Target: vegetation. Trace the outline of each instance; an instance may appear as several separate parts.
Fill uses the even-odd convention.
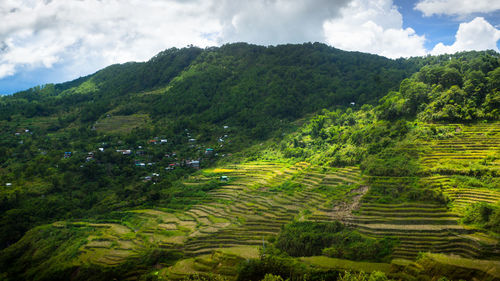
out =
[[[467,206],[462,220],[465,223],[472,224],[476,224],[499,234],[500,234],[500,207],[498,204],[496,205],[489,204],[484,202],[476,203]]]
[[[394,258],[416,259],[421,251],[449,253],[473,260],[448,261],[434,256],[404,264],[393,278],[407,280],[417,271],[433,279],[432,271],[450,278],[460,262],[466,263],[472,279],[486,277],[492,262],[483,267],[473,262],[499,258],[498,242],[500,210],[499,170],[500,68],[499,54],[491,51],[395,60],[366,54],[345,52],[318,43],[263,47],[241,43],[206,49],[190,48],[165,50],[146,63],[131,63],[110,66],[94,74],[62,84],[42,86],[0,98],[0,280],[55,280],[60,276],[72,276],[73,280],[101,280],[139,278],[146,280],[178,279],[205,280],[384,280],[392,278],[388,262]],[[258,259],[257,251],[264,243],[266,249]]]
[[[327,256],[357,261],[361,260],[370,261],[382,261],[390,255],[393,247],[397,242],[393,239],[389,238],[377,239],[371,239],[362,236],[357,232],[347,228],[339,222],[325,223],[303,222],[296,222],[285,226],[276,239],[276,247],[281,250],[294,257],[310,256],[317,256],[323,254]]]
[[[377,271],[376,271],[371,272],[373,273],[367,274],[363,272],[355,273],[347,272],[340,276],[338,280],[341,281],[383,281],[388,280],[384,273]]]
[[[12,186],[1,191],[0,249],[17,241],[31,227],[56,220],[78,218],[95,219],[110,211],[149,206],[184,209],[203,198],[205,190],[184,188],[174,182],[192,172],[189,168],[163,173],[166,166],[188,160],[203,158],[202,166],[210,165],[216,158],[204,157],[205,148],[215,148],[219,157],[244,150],[258,141],[279,135],[293,127],[292,122],[324,107],[346,105],[352,102],[364,103],[375,100],[414,70],[414,64],[390,60],[376,56],[344,52],[318,43],[312,44],[263,47],[245,44],[234,44],[204,50],[197,48],[171,49],[160,53],[146,63],[131,63],[110,66],[92,75],[62,84],[42,86],[0,98],[0,127],[2,132],[0,150],[0,182],[4,185],[11,182]],[[158,183],[143,182],[144,178],[153,174],[162,174]],[[166,144],[152,145],[149,141],[155,138],[169,140]],[[121,149],[132,149],[132,155],[126,156],[114,152]],[[134,161],[153,164],[144,169],[134,165]],[[92,161],[85,162],[89,152],[95,153]],[[64,152],[72,152],[70,159],[64,159]]]

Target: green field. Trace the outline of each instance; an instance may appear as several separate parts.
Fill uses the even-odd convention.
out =
[[[97,121],[94,126],[96,131],[100,133],[109,134],[125,134],[129,133],[134,129],[143,127],[147,126],[149,119],[148,115],[142,114],[133,114],[135,115],[123,116],[112,116],[106,117]]]

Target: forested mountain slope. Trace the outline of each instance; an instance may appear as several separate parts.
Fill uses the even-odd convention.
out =
[[[207,49],[189,48],[164,51],[147,62],[111,66],[92,75],[67,83],[36,88],[0,99],[2,136],[0,177],[1,227],[0,277],[9,280],[108,280],[113,278],[135,280],[184,279],[193,274],[215,273],[222,279],[261,280],[267,272],[298,280],[336,278],[343,270],[383,271],[387,276],[409,280],[440,277],[496,280],[500,274],[494,270],[500,257],[499,154],[500,110],[500,60],[496,52],[469,52],[433,57],[392,60],[367,54],[344,52],[318,43],[264,47],[240,43]],[[422,255],[423,251],[461,256]],[[459,277],[453,272],[467,272]]]
[[[320,109],[338,105],[347,105],[351,102],[361,103],[374,102],[392,88],[396,87],[401,80],[416,70],[416,63],[403,60],[394,61],[379,56],[341,51],[321,44],[287,45],[272,47],[262,47],[240,43],[202,50],[197,48],[175,49],[164,51],[145,63],[132,63],[110,66],[93,75],[62,84],[33,89],[1,99],[1,119],[20,113],[23,117],[63,115],[63,121],[79,121],[84,123],[97,120],[105,113],[112,110],[119,115],[128,115],[139,112],[146,113],[155,120],[175,117],[173,127],[198,126],[223,122],[240,128],[252,137],[265,138],[279,126],[282,119],[292,120]],[[76,113],[65,117],[68,107]]]
[[[161,188],[143,182],[145,176],[161,172],[170,164],[201,158],[206,148],[213,148],[218,155],[234,153],[247,148],[256,142],[280,135],[287,129],[294,126],[291,122],[321,109],[357,102],[375,101],[415,69],[415,63],[391,60],[377,56],[342,51],[320,44],[288,45],[273,47],[263,47],[245,44],[232,44],[217,48],[204,49],[194,48],[166,50],[145,63],[131,63],[110,66],[92,75],[66,83],[35,88],[0,99],[0,163],[0,182],[13,184],[2,191],[0,244],[2,248],[18,240],[24,232],[34,225],[60,219],[97,217],[107,212],[133,206],[165,204],[172,208],[185,208],[188,202],[174,203],[171,197],[165,195],[183,191],[171,185],[185,173],[182,169],[161,176]],[[121,157],[115,152],[120,149],[132,151],[132,157]],[[134,167],[134,160],[147,164],[155,163],[145,169]],[[208,164],[217,158],[202,160],[202,165]],[[71,157],[64,158],[64,152],[72,153]],[[162,138],[168,142],[156,145]],[[92,161],[85,161],[93,152]],[[162,192],[168,185],[170,192]],[[100,147],[105,153],[96,153]]]

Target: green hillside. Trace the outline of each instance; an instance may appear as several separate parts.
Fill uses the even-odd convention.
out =
[[[264,47],[241,43],[206,49],[192,48],[165,50],[147,62],[111,66],[94,74],[66,83],[39,87],[0,98],[0,279],[15,280],[260,280],[278,275],[295,280],[336,280],[339,275],[343,278],[393,278],[397,280],[436,280],[443,276],[451,280],[499,280],[497,265],[500,259],[500,58],[496,52],[468,52],[432,57],[391,60],[378,56],[342,51],[318,43]]]

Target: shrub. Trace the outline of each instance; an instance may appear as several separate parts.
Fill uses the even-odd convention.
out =
[[[364,272],[359,272],[353,273],[349,271],[348,271],[343,274],[341,274],[337,280],[338,281],[385,281],[389,280],[383,272],[377,271],[373,271],[373,272],[369,274]]]
[[[306,222],[295,222],[284,227],[276,240],[276,247],[281,250],[294,257],[305,256],[325,255],[330,257],[343,258],[353,260],[360,260],[379,261],[383,260],[390,255],[397,240],[390,238],[377,239],[365,238],[356,231],[347,228],[339,222],[328,223]]]

